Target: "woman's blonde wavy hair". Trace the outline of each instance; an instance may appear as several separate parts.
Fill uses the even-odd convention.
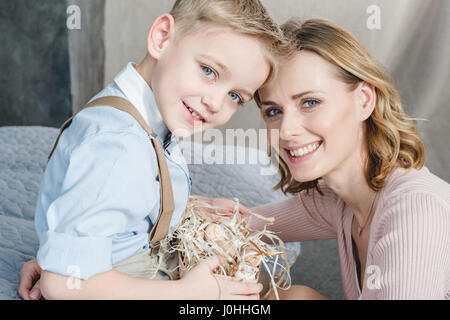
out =
[[[374,86],[376,94],[376,104],[372,114],[365,122],[366,132],[367,157],[365,167],[365,176],[368,184],[374,191],[378,191],[384,187],[386,176],[398,165],[406,169],[413,168],[419,169],[425,164],[425,146],[417,131],[416,119],[408,117],[403,110],[398,92],[391,83],[387,74],[382,67],[358,41],[352,34],[330,21],[323,19],[310,19],[303,23],[296,19],[292,19],[281,26],[287,41],[291,44],[290,55],[293,56],[301,50],[306,50],[316,53],[338,68],[338,77],[343,81],[348,84],[351,90],[355,89],[362,80]],[[319,178],[313,181],[302,182],[294,180],[285,162],[280,157],[280,164],[279,168],[281,180],[273,189],[280,189],[285,193],[296,193],[306,189],[316,188],[320,192],[318,185]],[[255,95],[256,103],[260,106],[258,91]]]

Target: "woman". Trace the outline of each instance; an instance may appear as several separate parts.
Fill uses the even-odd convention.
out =
[[[276,217],[272,230],[280,233],[283,240],[292,241],[337,238],[339,250],[345,299],[450,299],[450,186],[424,167],[425,157],[424,145],[416,130],[415,122],[403,112],[397,92],[378,63],[351,34],[329,21],[315,19],[301,23],[293,19],[282,26],[293,51],[275,79],[257,92],[256,100],[267,125],[271,144],[279,154],[281,180],[276,187],[295,196],[283,202],[271,204],[254,209],[258,213]],[[310,288],[294,287],[286,292],[280,292],[285,299],[310,298],[325,298]]]

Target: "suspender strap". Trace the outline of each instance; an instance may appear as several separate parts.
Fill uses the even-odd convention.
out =
[[[158,174],[160,185],[160,190],[161,200],[159,215],[150,233],[149,238],[150,243],[153,245],[165,238],[168,232],[171,220],[175,206],[170,176],[162,146],[157,136],[153,134],[150,128],[137,109],[127,100],[121,97],[109,96],[107,97],[102,97],[93,101],[84,107],[83,109],[91,107],[112,107],[128,113],[135,118],[148,135],[156,153],[158,164]],[[61,135],[66,128],[70,126],[72,119],[79,113],[76,113],[63,124],[60,130],[60,132],[48,158],[49,161],[56,147]]]

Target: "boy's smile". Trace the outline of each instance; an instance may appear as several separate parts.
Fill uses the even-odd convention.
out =
[[[188,112],[187,114],[188,120],[189,121],[193,123],[196,121],[202,122],[207,122],[206,117],[202,116],[202,114],[197,110],[201,108],[193,109],[195,108],[193,108],[185,102],[183,100],[183,104]]]
[[[266,81],[270,71],[270,65],[264,54],[263,46],[257,38],[205,22],[198,31],[183,35],[168,33],[166,40],[152,67],[151,84],[159,110],[168,128],[174,135],[181,137],[191,135],[194,131],[194,126],[201,123],[204,130],[220,126],[226,123],[237,110],[240,105],[251,100],[255,91]]]

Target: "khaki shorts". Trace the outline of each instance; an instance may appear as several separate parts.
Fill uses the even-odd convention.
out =
[[[113,265],[113,269],[117,271],[128,275],[134,277],[150,280],[175,280],[179,279],[179,273],[177,268],[179,260],[177,254],[165,255],[162,256],[158,255],[156,250],[148,249],[130,258]],[[263,270],[261,270],[258,282],[263,283],[263,289],[260,293],[261,298],[270,290],[270,279],[267,273]]]
[[[157,254],[157,250],[151,250],[150,248],[130,258],[113,265],[113,269],[117,271],[134,277],[152,280],[175,280],[179,278],[177,268],[178,262],[178,258],[177,254],[165,255],[162,257]]]

